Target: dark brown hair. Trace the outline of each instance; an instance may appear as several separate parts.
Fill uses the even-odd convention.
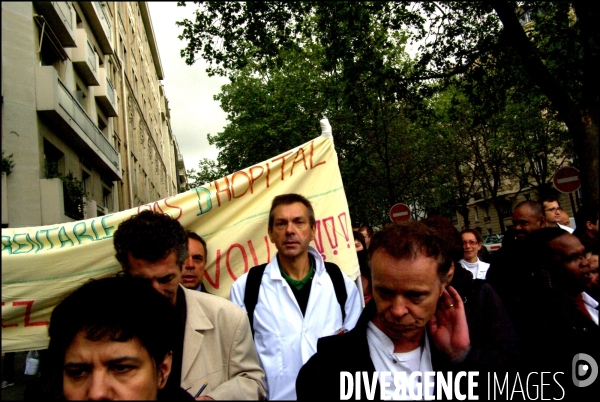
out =
[[[378,250],[387,254],[396,259],[414,259],[419,254],[436,259],[438,263],[438,275],[441,281],[445,281],[448,273],[452,265],[452,258],[449,248],[444,246],[444,241],[440,235],[434,230],[426,225],[417,221],[410,221],[396,224],[391,224],[373,235],[368,252],[369,259],[371,259],[374,253]]]

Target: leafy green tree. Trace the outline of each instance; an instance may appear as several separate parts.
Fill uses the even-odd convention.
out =
[[[311,139],[319,132],[318,121],[324,114],[328,117],[335,131],[335,144],[352,217],[355,222],[380,225],[388,221],[389,207],[397,202],[423,199],[424,186],[420,184],[441,165],[437,157],[441,152],[437,139],[428,135],[421,122],[427,114],[417,110],[413,105],[397,103],[388,93],[389,82],[385,80],[374,80],[367,76],[350,87],[340,74],[325,71],[320,62],[323,58],[322,47],[307,40],[302,49],[285,51],[279,66],[270,67],[250,62],[241,70],[231,74],[231,84],[223,86],[222,92],[217,97],[230,122],[221,133],[209,136],[209,142],[219,149],[218,162],[202,161],[199,173],[189,172],[195,186],[223,175],[257,163]],[[387,50],[389,63],[406,63],[406,57],[399,47]]]
[[[517,177],[524,187],[531,187],[539,193],[543,193],[550,188],[553,173],[560,167],[565,165],[573,155],[572,142],[564,123],[559,120],[555,113],[551,110],[545,97],[535,93],[529,92],[522,100],[515,100],[507,104],[507,114],[513,117],[507,123],[512,142],[511,147],[518,159],[513,166],[512,176]]]
[[[354,86],[368,78],[372,82],[386,82],[386,102],[391,97],[398,101],[430,96],[433,86],[423,84],[432,79],[445,79],[469,73],[477,63],[505,52],[515,56],[515,68],[526,73],[530,86],[537,86],[547,97],[553,110],[567,126],[581,167],[584,197],[598,202],[598,126],[600,99],[597,94],[600,65],[600,32],[595,26],[599,18],[599,6],[594,2],[513,2],[496,0],[489,2],[246,2],[201,2],[201,7],[194,11],[195,19],[181,21],[184,31],[180,37],[189,42],[182,54],[191,65],[199,55],[213,63],[209,70],[213,73],[229,75],[252,62],[263,68],[282,65],[286,51],[302,48],[305,38],[313,38],[323,46],[325,56],[322,65],[326,72],[339,73],[349,100]],[[395,47],[393,35],[376,36],[376,32],[411,32],[413,41],[420,44],[418,62],[408,70],[402,65],[387,63],[386,53],[378,50]],[[508,81],[516,76],[508,64],[496,71]],[[532,20],[527,35],[518,19],[526,16]],[[486,85],[483,79],[478,85]]]
[[[598,95],[599,79],[597,72],[600,67],[600,33],[596,25],[600,15],[600,7],[597,3],[575,2],[521,2],[517,13],[512,2],[492,1],[493,6],[504,26],[504,34],[516,53],[520,56],[523,66],[530,78],[548,98],[554,110],[566,125],[572,139],[575,153],[578,158],[582,179],[582,190],[584,198],[595,202],[599,201],[599,172],[598,159],[599,155],[598,128],[600,117],[600,99]],[[531,17],[532,23],[527,34],[519,22],[518,15]]]
[[[13,159],[13,155],[12,153],[6,157],[4,155],[4,150],[2,150],[2,173],[6,173],[7,176],[11,174],[13,169],[14,169],[15,164]]]
[[[205,158],[200,160],[198,166],[199,170],[197,171],[193,168],[187,170],[188,182],[188,188],[195,188],[218,179],[226,175],[227,174],[226,170],[215,161],[211,159]]]
[[[445,159],[440,174],[442,193],[440,197],[440,202],[449,211],[448,215],[454,211],[458,211],[463,218],[465,227],[470,227],[469,212],[469,203],[476,193],[482,189],[476,174],[476,160],[471,141],[472,124],[465,113],[470,107],[466,98],[456,86],[451,86],[432,99],[431,106],[435,113],[436,129],[440,134],[445,151],[443,155]]]

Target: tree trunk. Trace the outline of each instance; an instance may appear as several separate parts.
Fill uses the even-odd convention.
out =
[[[573,139],[575,152],[579,159],[582,185],[582,192],[585,203],[591,202],[598,203],[600,198],[599,185],[599,169],[598,162],[600,154],[598,136],[598,125],[600,113],[600,99],[597,92],[598,84],[598,73],[600,65],[600,57],[597,26],[598,20],[598,6],[592,2],[588,4],[577,2],[577,17],[584,37],[581,41],[584,51],[584,81],[584,99],[580,99],[578,104],[572,100],[567,90],[554,79],[544,64],[535,48],[531,43],[515,15],[514,2],[492,1],[492,5],[503,24],[505,30],[518,53],[522,56],[523,65],[533,81],[538,85],[559,113],[561,119],[565,122]]]
[[[466,205],[459,207],[459,213],[463,216],[464,222],[464,226],[465,228],[469,228],[470,226],[469,213],[469,209]]]
[[[501,234],[504,234],[506,230],[504,223],[504,212],[503,205],[501,205],[500,201],[497,197],[492,197],[492,203],[494,206],[496,210],[499,221],[500,229]]]

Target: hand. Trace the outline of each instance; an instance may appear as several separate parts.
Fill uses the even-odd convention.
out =
[[[198,400],[215,400],[212,397],[208,396],[201,395],[198,397],[194,399]]]
[[[435,313],[428,322],[429,332],[436,347],[443,352],[453,360],[460,357],[470,349],[470,339],[464,307],[461,297],[453,287],[449,286],[444,291],[438,302],[438,305]]]

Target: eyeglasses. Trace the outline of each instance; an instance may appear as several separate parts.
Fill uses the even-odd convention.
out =
[[[562,208],[560,207],[554,207],[556,208],[544,209],[545,212],[551,212],[553,213],[562,211]]]
[[[473,240],[469,241],[463,241],[463,246],[469,245],[472,246],[477,246],[475,245],[480,244],[476,241],[472,241]]]

